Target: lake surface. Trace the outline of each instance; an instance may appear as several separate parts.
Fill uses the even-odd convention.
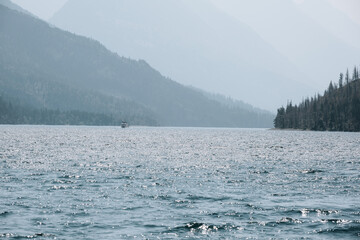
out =
[[[360,133],[282,131],[239,129],[159,128],[77,127],[39,126],[0,126],[0,238],[13,239],[202,239],[210,238],[217,239],[285,239],[360,239]]]

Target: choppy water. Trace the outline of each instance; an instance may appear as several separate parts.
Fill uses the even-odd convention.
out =
[[[157,239],[203,239],[207,238],[222,239],[248,238],[253,239],[358,239],[360,235],[360,135],[356,133],[338,133],[229,129],[133,128],[123,129],[112,127],[55,127],[33,126],[0,126],[0,238],[19,239]]]

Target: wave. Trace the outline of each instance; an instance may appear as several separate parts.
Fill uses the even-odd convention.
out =
[[[0,213],[0,217],[6,217],[12,214],[12,212],[5,211]]]
[[[356,237],[360,237],[360,224],[345,224],[345,225],[334,227],[335,228],[322,229],[316,232],[319,234],[325,234],[338,235],[340,239],[344,237],[344,235],[349,236]],[[342,237],[339,236],[341,235]]]
[[[188,195],[186,199],[190,200],[191,201],[210,201],[214,202],[221,201],[226,201],[232,199],[229,197],[209,197],[194,195]]]
[[[338,210],[334,210],[318,209],[307,209],[305,208],[300,210],[302,215],[305,216],[310,215],[308,214],[325,215],[339,214],[341,212]]]
[[[184,226],[179,226],[169,230],[167,233],[189,232],[198,233],[203,233],[201,234],[208,233],[222,231],[242,230],[241,229],[243,228],[233,225],[229,224],[221,225],[209,224],[198,222],[192,222],[182,225]]]
[[[305,170],[300,170],[301,173],[306,174],[313,174],[325,172],[323,170],[315,169],[303,169]]]
[[[0,238],[4,238],[19,239],[31,239],[42,238],[40,239],[49,238],[56,239],[56,236],[52,234],[41,233],[37,233],[30,235],[19,235],[11,233],[5,233],[1,234],[0,232]]]

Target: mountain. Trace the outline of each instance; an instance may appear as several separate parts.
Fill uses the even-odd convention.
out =
[[[258,33],[262,38],[268,42],[291,61],[297,68],[308,76],[301,80],[315,87],[315,89],[320,90],[327,86],[328,82],[336,79],[337,74],[348,66],[360,62],[360,27],[332,6],[328,1],[322,0],[304,0],[300,1],[282,0],[276,0],[272,1],[264,0],[212,0],[216,5],[238,20],[246,23]]]
[[[0,5],[0,93],[4,99],[32,107],[70,111],[76,110],[102,114],[112,114],[128,121],[132,124],[144,124],[149,125],[158,124],[168,126],[250,127],[269,127],[272,115],[259,113],[239,108],[230,108],[172,80],[163,76],[143,60],[137,61],[122,57],[108,50],[99,42],[61,30],[31,16],[14,11]]]
[[[340,74],[339,84],[330,82],[330,84],[323,96],[318,95],[310,99],[308,98],[298,105],[294,105],[290,102],[285,108],[283,107],[279,108],[274,123],[275,127],[281,129],[288,128],[308,130],[327,131],[360,131],[360,84],[359,71],[357,67],[354,68],[352,79],[350,77],[348,71],[343,79],[344,74]]]
[[[194,90],[199,92],[209,99],[216,101],[228,107],[233,108],[238,108],[246,110],[251,112],[255,112],[268,115],[274,115],[269,111],[267,111],[253,106],[240,100],[237,100],[227,96],[217,93],[212,93],[204,91],[205,90],[200,89],[190,86],[190,88]]]
[[[249,27],[224,13],[212,5],[210,0],[199,0],[195,1],[187,0],[109,0],[100,2],[96,0],[69,0],[59,12],[50,20],[52,24],[64,29],[99,40],[105,46],[121,55],[145,60],[165,75],[183,84],[201,88],[211,92],[218,92],[269,110],[275,110],[277,106],[285,100],[297,97],[301,100],[302,93],[314,93],[312,89],[298,81],[306,77],[283,56]]]

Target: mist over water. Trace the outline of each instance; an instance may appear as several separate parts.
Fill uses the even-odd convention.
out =
[[[354,239],[360,236],[360,158],[358,133],[281,131],[242,129],[159,128],[73,127],[17,126],[0,126],[0,238],[17,239],[110,239],[155,238],[166,239],[179,238],[202,239],[210,237],[227,239],[236,238],[262,239],[267,238]]]

